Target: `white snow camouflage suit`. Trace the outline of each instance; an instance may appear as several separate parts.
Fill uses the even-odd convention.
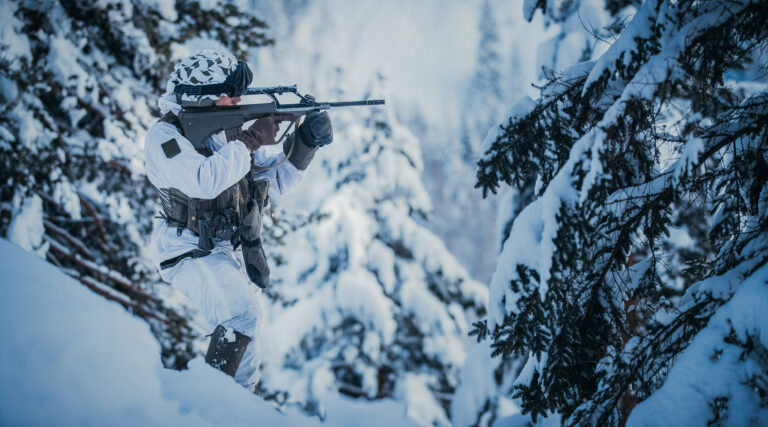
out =
[[[238,383],[251,388],[258,382],[259,348],[259,329],[263,310],[260,305],[261,290],[249,280],[239,251],[235,253],[229,241],[216,240],[211,254],[198,258],[186,258],[174,266],[164,270],[159,267],[162,262],[198,248],[198,238],[187,228],[177,235],[177,228],[158,218],[154,221],[149,250],[151,259],[160,272],[162,278],[187,297],[201,313],[206,322],[203,326],[210,335],[218,324],[234,329],[252,338],[235,377]],[[158,122],[148,130],[145,142],[146,173],[151,183],[157,188],[176,188],[191,198],[212,199],[239,181],[250,172],[252,178],[268,180],[271,188],[281,194],[298,185],[304,174],[289,161],[267,171],[251,171],[251,164],[271,167],[286,158],[280,146],[265,146],[251,153],[244,143],[238,140],[227,142],[224,133],[215,134],[205,142],[214,154],[208,157],[198,153],[189,140],[182,136],[174,125],[166,122]],[[158,105],[163,115],[170,111],[178,115],[181,109],[171,89],[160,98]],[[175,138],[181,152],[168,159],[160,144]]]

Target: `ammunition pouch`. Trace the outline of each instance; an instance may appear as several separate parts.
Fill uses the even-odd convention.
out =
[[[197,219],[197,234],[199,238],[198,246],[203,250],[211,250],[214,245],[214,240],[228,240],[236,248],[240,242],[240,226],[241,222],[239,217],[233,209],[227,207],[222,214],[214,216],[214,211],[205,211],[202,218]]]
[[[250,182],[246,177],[223,192],[213,200],[189,198],[180,191],[173,188],[167,188],[159,190],[163,210],[161,217],[166,220],[169,225],[177,227],[179,235],[185,227],[199,237],[198,245],[201,250],[208,251],[214,247],[216,241],[228,241],[236,248],[240,245],[242,231],[254,234],[251,229],[260,228],[261,222],[260,213],[268,199],[266,193],[268,185],[264,186],[265,181]],[[259,193],[258,218],[251,213],[253,204],[252,195]],[[258,231],[254,232],[258,238]]]
[[[210,211],[204,213],[204,218],[197,219],[197,225],[198,245],[201,250],[211,250],[214,246],[214,240],[215,231],[213,227],[213,213]]]

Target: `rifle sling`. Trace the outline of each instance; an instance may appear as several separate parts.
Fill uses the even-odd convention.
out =
[[[274,165],[265,167],[254,165],[252,165],[252,169],[258,171],[265,171],[276,168],[286,162],[290,157],[293,152],[296,142],[297,144],[296,138],[297,140],[298,127],[300,123],[300,117],[298,117],[292,122],[292,127],[295,126],[295,130],[291,136],[291,145],[288,152],[283,160]],[[283,136],[287,133],[290,128],[285,131]],[[282,139],[283,137],[279,138]]]
[[[208,255],[212,252],[209,250],[194,249],[192,250],[172,258],[166,260],[161,262],[160,265],[161,269],[165,270],[174,266],[183,260],[187,258],[200,258]]]

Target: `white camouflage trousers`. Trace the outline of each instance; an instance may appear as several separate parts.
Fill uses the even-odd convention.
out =
[[[189,258],[182,261],[171,278],[171,286],[185,295],[200,312],[207,323],[205,327],[208,334],[212,333],[218,324],[233,329],[252,338],[235,377],[235,381],[251,389],[257,384],[259,376],[258,369],[260,361],[258,341],[260,335],[261,319],[263,311],[260,301],[261,290],[249,280],[242,266],[242,262],[231,252],[216,252],[201,258]]]

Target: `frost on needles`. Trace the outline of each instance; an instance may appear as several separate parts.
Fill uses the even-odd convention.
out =
[[[614,26],[615,38],[602,56],[549,75],[539,98],[505,122],[478,165],[478,186],[486,194],[505,184],[521,188],[535,175],[537,195],[515,219],[492,280],[488,322],[477,323],[473,334],[490,338],[496,356],[527,360],[512,391],[533,419],[556,412],[567,425],[647,424],[659,414],[671,414],[664,422],[696,413],[705,414],[703,422],[766,422],[765,400],[768,395],[766,353],[765,310],[756,310],[740,292],[748,292],[756,298],[765,298],[768,218],[768,134],[768,97],[764,77],[768,3],[756,1],[649,1]],[[653,397],[670,389],[687,392],[685,413],[669,409],[678,401]],[[539,8],[548,15],[557,12],[556,4],[525,2],[528,18]],[[720,374],[705,387],[693,387],[708,371]],[[727,363],[729,376],[720,367]]]

